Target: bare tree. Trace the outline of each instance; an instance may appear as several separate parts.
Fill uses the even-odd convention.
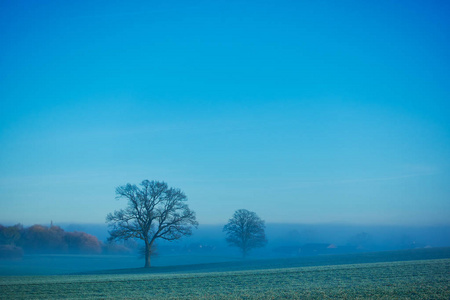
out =
[[[140,185],[140,188],[135,185],[127,184],[116,189],[117,199],[124,198],[128,200],[128,205],[126,209],[122,209],[109,214],[106,219],[110,229],[110,241],[116,240],[139,239],[143,240],[145,244],[145,268],[150,267],[150,258],[155,240],[159,238],[170,241],[177,240],[184,236],[192,234],[192,227],[196,228],[198,224],[196,220],[195,213],[186,205],[187,197],[181,190],[173,188],[169,188],[167,184],[162,182],[144,180]]]
[[[243,209],[239,209],[234,214],[227,224],[224,226],[223,230],[227,235],[226,240],[230,246],[234,246],[241,249],[243,257],[245,258],[251,249],[265,246],[267,242],[265,235],[265,226],[264,221],[259,218],[256,213]]]

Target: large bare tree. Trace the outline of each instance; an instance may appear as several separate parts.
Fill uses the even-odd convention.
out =
[[[127,184],[116,189],[116,198],[120,199],[123,198],[128,200],[128,204],[126,208],[108,214],[106,219],[110,229],[109,241],[116,240],[139,239],[144,240],[145,246],[145,268],[151,267],[150,257],[155,240],[159,238],[170,241],[177,240],[184,236],[192,234],[192,228],[198,225],[194,212],[190,209],[186,203],[187,199],[186,195],[179,189],[171,188],[164,182],[152,181],[144,180],[139,187],[135,185]]]
[[[267,242],[265,235],[265,222],[259,218],[256,213],[243,209],[239,209],[234,214],[227,224],[224,226],[223,231],[227,234],[226,240],[230,246],[238,247],[242,252],[243,257],[245,258],[251,249],[265,246]]]

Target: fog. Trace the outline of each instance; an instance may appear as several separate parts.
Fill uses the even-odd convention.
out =
[[[325,224],[294,224],[268,223],[265,230],[268,241],[266,247],[252,250],[248,258],[280,257],[300,255],[331,254],[408,249],[450,246],[450,226],[405,226],[371,225]],[[222,225],[201,225],[194,231],[192,236],[185,237],[178,241],[170,242],[159,239],[157,243],[158,247],[158,255],[162,256],[171,255],[199,255],[240,257],[238,250],[227,245]],[[107,226],[103,224],[61,224],[66,231],[83,231],[98,237],[102,241],[106,241],[108,234]],[[299,252],[298,249],[310,244],[333,244],[336,248],[323,252]]]
[[[268,242],[265,247],[252,249],[246,259],[242,260],[242,253],[236,248],[227,246],[222,225],[201,225],[190,235],[173,242],[158,239],[155,252],[152,257],[152,265],[156,267],[192,265],[214,263],[223,263],[220,268],[228,269],[237,262],[246,263],[254,262],[253,267],[268,265],[264,262],[268,259],[289,258],[302,260],[294,262],[300,266],[304,263],[309,264],[308,259],[318,260],[325,264],[334,264],[343,263],[341,259],[335,255],[345,255],[344,262],[356,263],[364,253],[378,252],[375,256],[381,256],[391,260],[389,252],[384,255],[378,251],[418,249],[442,251],[438,247],[450,247],[450,226],[369,226],[337,224],[292,224],[268,223],[265,231]],[[106,224],[86,224],[66,223],[49,226],[23,226],[25,239],[19,247],[3,245],[0,252],[0,275],[36,275],[67,274],[117,269],[141,268],[143,264],[142,241],[119,242],[115,244],[107,243],[108,231]],[[31,240],[27,239],[26,229],[33,228],[35,233],[42,229],[59,232],[57,236]],[[411,259],[410,254],[399,253],[396,259]],[[420,253],[415,259],[421,259]]]

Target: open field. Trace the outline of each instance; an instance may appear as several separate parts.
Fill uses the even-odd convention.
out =
[[[339,255],[330,255],[277,259],[234,261],[185,265],[160,266],[149,269],[140,268],[97,271],[99,266],[91,266],[92,271],[69,275],[27,276],[0,276],[0,299],[24,299],[129,298],[172,299],[275,299],[283,298],[296,299],[318,298],[401,299],[450,299],[450,248],[436,248]],[[95,262],[92,258],[86,257],[86,264]],[[80,256],[73,261],[80,263]]]
[[[324,266],[243,271],[181,274],[127,274],[105,275],[86,275],[2,277],[0,283],[0,294],[2,299],[26,298],[33,299],[120,298],[191,299],[239,299],[320,298],[324,299],[328,298],[419,299],[450,299],[450,259],[432,260]]]
[[[418,249],[361,253],[334,255],[300,256],[285,258],[248,259],[244,260],[231,256],[205,256],[193,255],[159,256],[153,259],[153,266],[150,270],[142,268],[143,259],[136,256],[85,255],[34,255],[26,256],[21,260],[16,261],[0,260],[0,276],[37,275],[60,275],[81,274],[85,275],[102,274],[118,274],[155,273],[198,273],[250,270],[289,268],[298,267],[353,264],[436,259],[450,258],[450,248],[431,248],[429,249]]]
[[[26,255],[20,260],[0,260],[0,276],[40,275],[65,275],[85,272],[118,272],[117,269],[124,270],[128,269],[139,270],[143,265],[143,259],[136,255],[53,255]],[[159,256],[153,259],[153,265],[157,268],[171,268],[168,266],[176,266],[176,268],[182,267],[183,265],[206,264],[221,262],[227,262],[235,261],[236,257],[214,256],[180,255],[175,256]]]
[[[174,264],[163,266],[152,267],[151,269],[138,268],[126,269],[112,269],[80,273],[84,275],[103,274],[129,274],[160,273],[194,273],[217,272],[246,271],[253,270],[276,269],[314,266],[312,267],[323,266],[372,263],[405,261],[420,260],[443,259],[450,258],[450,247],[444,248],[416,249],[376,252],[356,253],[352,254],[330,255],[300,256],[288,258],[248,260],[239,260],[223,262],[209,263],[195,263],[195,259],[192,264],[176,265]]]

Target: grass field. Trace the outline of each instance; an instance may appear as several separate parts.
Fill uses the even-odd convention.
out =
[[[278,268],[250,269],[245,270],[245,265],[241,265],[241,270],[222,272],[211,271],[218,265],[204,272],[193,271],[192,273],[184,272],[182,268],[177,273],[173,267],[171,273],[132,273],[130,269],[122,275],[110,271],[106,274],[44,276],[10,276],[0,277],[0,299],[41,299],[114,298],[187,299],[326,299],[346,298],[357,299],[450,299],[450,258],[434,259],[378,262],[298,267],[290,267],[287,260],[279,260]],[[449,249],[443,249],[441,253],[447,253]],[[273,260],[271,265],[275,266],[277,260]],[[372,253],[372,258],[377,257],[376,253]],[[385,253],[378,253],[382,258]],[[426,257],[426,252],[420,252]]]
[[[108,255],[28,255],[19,260],[0,260],[0,276],[33,275],[64,275],[77,273],[98,271],[99,272],[107,272],[112,269],[115,270],[119,269],[122,270],[131,268],[138,269],[143,266],[143,258],[129,255],[124,256]],[[215,262],[227,262],[236,261],[235,257],[210,256],[188,255],[178,255],[176,256],[160,256],[152,259],[153,265],[157,267],[166,266],[175,266],[178,268],[183,265],[203,264],[207,264]]]

